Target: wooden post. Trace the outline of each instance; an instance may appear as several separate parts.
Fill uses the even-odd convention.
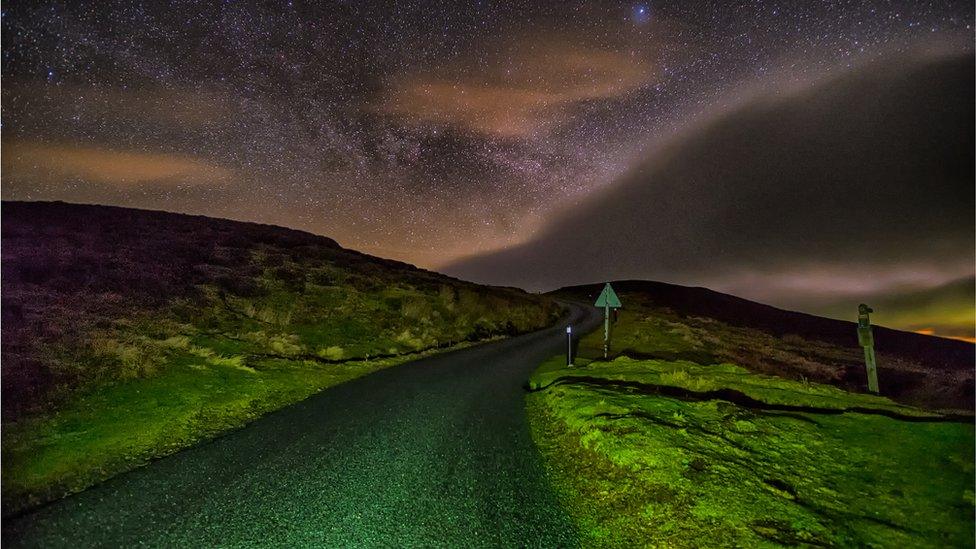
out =
[[[870,392],[877,394],[879,390],[873,334],[869,314],[874,311],[865,304],[859,304],[858,323],[858,334],[859,344],[864,348],[864,352],[868,384],[868,388]]]
[[[877,374],[875,351],[873,346],[868,346],[863,348],[864,350],[868,381],[868,390],[876,394],[879,393]]]
[[[608,359],[609,350],[610,342],[610,307],[608,303],[604,308],[605,310],[605,327],[604,350],[604,360]]]

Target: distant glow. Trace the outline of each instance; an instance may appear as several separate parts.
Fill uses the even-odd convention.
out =
[[[925,329],[918,329],[913,332],[924,335],[943,337],[950,339],[962,341],[970,343],[976,343],[976,338],[968,336],[946,335],[937,333],[934,329],[927,328]]]
[[[872,295],[881,292],[891,292],[935,287],[970,275],[971,269],[968,264],[953,265],[904,264],[894,267],[860,267],[856,269],[842,264],[824,265],[812,265],[808,264],[774,273],[759,271],[744,271],[706,282],[711,287],[737,295],[747,295],[755,299],[772,300],[780,297],[801,294],[809,295],[854,296]]]
[[[81,145],[56,145],[30,141],[5,141],[3,145],[2,169],[8,173],[16,173],[24,180],[40,180],[52,176],[67,179],[79,179],[121,187],[143,184],[172,187],[182,185],[207,185],[231,180],[233,172],[214,163],[191,156],[151,152],[122,151]]]

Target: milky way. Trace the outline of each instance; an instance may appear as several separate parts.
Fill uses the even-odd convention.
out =
[[[459,257],[517,244],[530,238],[552,213],[581,202],[628,169],[638,152],[677,135],[698,119],[727,108],[745,94],[770,91],[865,62],[919,48],[962,47],[972,43],[973,15],[970,2],[603,2],[507,3],[481,2],[278,2],[252,6],[239,2],[8,3],[3,11],[3,198],[8,199],[57,199],[163,209],[280,224],[331,236],[346,246],[435,268]]]

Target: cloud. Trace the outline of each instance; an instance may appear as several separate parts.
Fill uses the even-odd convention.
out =
[[[933,287],[972,272],[974,261],[974,112],[973,55],[903,57],[897,61],[869,65],[789,95],[757,99],[721,116],[634,166],[628,175],[583,205],[556,218],[534,240],[522,246],[445,267],[447,273],[478,281],[544,289],[561,285],[621,278],[643,278],[705,285],[776,304],[792,294],[843,295]]]
[[[232,175],[231,171],[215,164],[192,157],[172,154],[114,150],[105,148],[18,141],[2,143],[2,166],[5,176],[28,180],[40,180],[57,183],[73,178],[91,182],[119,186],[132,186],[146,183],[179,185],[194,184],[215,184],[228,181]]]
[[[57,133],[57,129],[68,133],[80,124],[86,124],[90,131],[99,128],[124,128],[154,133],[184,134],[223,126],[241,115],[240,111],[226,95],[217,89],[200,86],[189,88],[119,88],[101,84],[52,83],[34,80],[16,80],[3,87],[4,116],[8,118],[5,129],[20,137],[28,137],[34,127],[48,135]]]
[[[625,51],[616,47],[588,45],[551,33],[513,39],[501,51],[511,51],[506,55],[498,55],[488,64],[467,63],[429,73],[400,76],[394,81],[378,106],[378,110],[412,124],[446,124],[493,136],[518,137],[533,135],[563,121],[574,106],[587,101],[611,99],[625,95],[653,81],[657,72],[651,55],[645,50]],[[471,65],[481,68],[471,72]]]

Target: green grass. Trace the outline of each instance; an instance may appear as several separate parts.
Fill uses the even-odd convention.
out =
[[[2,432],[3,514],[22,510],[88,487],[94,483],[247,423],[260,415],[298,401],[326,388],[375,370],[448,349],[544,327],[554,321],[560,310],[550,299],[510,289],[490,288],[359,258],[343,267],[351,252],[326,250],[338,259],[316,259],[315,253],[283,257],[271,246],[257,245],[250,254],[251,262],[236,269],[253,290],[235,293],[216,284],[199,284],[194,293],[148,308],[115,296],[79,294],[70,300],[71,321],[61,313],[67,306],[52,298],[61,310],[38,304],[33,316],[49,315],[51,326],[20,351],[21,364],[39,366],[47,383],[43,391],[29,391],[5,414]],[[28,285],[24,293],[52,290]],[[262,263],[274,255],[274,264]]]
[[[75,492],[114,475],[243,425],[264,414],[304,399],[321,390],[376,370],[405,362],[418,356],[351,362],[336,365],[304,360],[265,359],[244,365],[240,357],[202,356],[199,348],[178,347],[165,356],[166,367],[157,375],[109,384],[79,395],[62,405],[56,413],[36,416],[4,427],[3,494],[5,507],[11,509],[25,508]]]
[[[683,319],[667,312],[634,308],[615,327],[616,357],[609,361],[592,360],[602,354],[602,329],[582,339],[576,366],[568,369],[562,356],[545,361],[531,377],[527,408],[531,430],[561,499],[579,528],[585,547],[766,547],[787,546],[972,547],[974,536],[974,425],[970,422],[948,421],[935,412],[910,407],[884,398],[805,380],[801,374],[789,379],[761,373],[762,367],[746,369],[728,358],[778,352],[781,363],[803,364],[803,360],[829,367],[829,357],[847,352],[794,338],[786,341],[700,319]],[[747,351],[733,352],[724,337],[743,343]]]
[[[689,400],[567,382],[530,395],[527,402],[534,435],[587,546],[669,545],[674,546],[748,546],[808,544],[819,545],[907,547],[971,547],[973,536],[973,425],[949,422],[909,422],[869,413],[826,414],[756,409],[721,400]],[[851,395],[847,401],[838,389],[812,384],[789,383],[747,373],[733,366],[716,366],[717,374],[712,380],[697,367],[679,363],[627,361],[628,374],[615,374],[614,379],[635,379],[695,390],[699,379],[714,387],[733,374],[732,384],[767,402],[847,408],[867,406],[904,412],[905,408],[875,396]]]
[[[622,356],[645,360],[685,361],[705,365],[724,363],[734,364],[754,373],[837,386],[851,392],[866,391],[863,350],[852,335],[848,345],[838,344],[789,333],[778,336],[753,327],[725,323],[712,318],[691,315],[656,304],[653,294],[636,291],[620,293],[626,308],[620,311],[619,321],[612,325],[611,359]],[[881,392],[903,404],[955,413],[973,415],[971,390],[973,373],[969,364],[952,364],[960,359],[939,358],[938,352],[924,363],[903,354],[890,352],[883,346],[877,349]],[[602,328],[580,341],[579,356],[591,358],[603,357]]]
[[[813,408],[827,410],[848,410],[885,412],[890,415],[912,417],[941,417],[938,413],[898,404],[886,398],[870,394],[850,393],[833,386],[786,379],[773,376],[752,373],[741,367],[730,363],[704,365],[687,361],[637,360],[622,356],[610,361],[587,362],[583,367],[565,368],[565,357],[554,357],[540,366],[530,380],[530,387],[537,389],[556,383],[571,383],[575,380],[605,380],[612,385],[615,381],[632,390],[654,391],[663,388],[681,389],[691,397],[726,390],[730,390],[766,404],[803,408]]]

